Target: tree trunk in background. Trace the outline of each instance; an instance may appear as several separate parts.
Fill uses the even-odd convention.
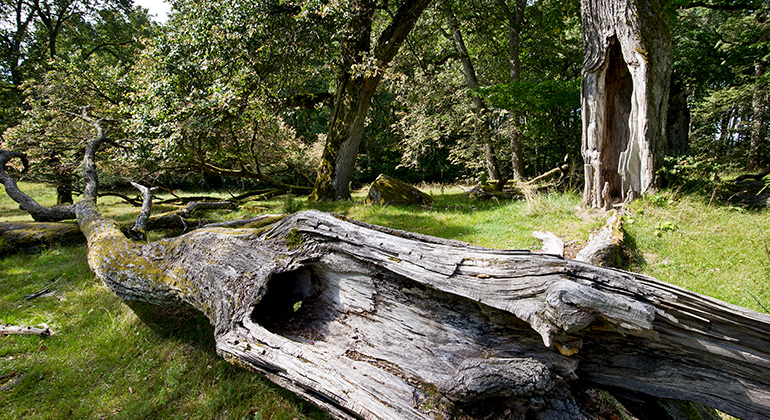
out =
[[[474,111],[481,123],[479,134],[483,147],[485,159],[485,165],[489,179],[500,180],[500,174],[494,145],[492,141],[492,133],[490,129],[488,110],[486,105],[481,97],[475,93],[479,86],[477,76],[462,36],[459,26],[459,24],[449,3],[445,1],[444,6],[453,41],[457,50],[463,68],[463,72],[467,85],[470,90],[474,106]]]
[[[585,167],[584,205],[604,209],[616,202],[632,199],[654,187],[665,140],[665,129],[671,67],[671,38],[666,19],[657,0],[582,0],[582,14],[586,49],[585,53],[582,88],[582,112],[583,116],[582,151]]]
[[[498,4],[503,11],[508,21],[508,50],[510,82],[515,83],[519,81],[521,77],[521,65],[520,56],[522,23],[527,2],[526,0],[515,0],[514,7],[512,11],[504,0],[498,0]],[[509,135],[511,152],[512,174],[513,179],[518,180],[523,180],[523,162],[520,124],[519,120],[520,116],[517,110],[511,111],[510,120],[513,127],[510,131]]]
[[[753,112],[752,125],[750,139],[750,146],[747,164],[747,169],[751,171],[760,167],[762,163],[762,151],[765,140],[767,130],[765,126],[766,122],[767,90],[767,85],[763,80],[766,68],[766,63],[761,59],[755,60],[755,74],[756,84],[753,95],[752,106]]]
[[[313,191],[310,197],[311,201],[325,201],[341,199],[350,199],[350,191],[349,187],[370,104],[385,69],[396,55],[402,44],[431,0],[403,0],[393,16],[391,23],[382,32],[374,48],[372,56],[373,62],[364,63],[365,56],[371,49],[372,20],[378,3],[372,0],[355,0],[351,8],[352,18],[344,30],[346,37],[342,47],[342,61],[337,82],[337,88],[325,146]]]
[[[667,154],[671,156],[681,156],[686,155],[689,151],[690,112],[687,103],[688,93],[678,80],[674,79],[671,84],[666,127]]]

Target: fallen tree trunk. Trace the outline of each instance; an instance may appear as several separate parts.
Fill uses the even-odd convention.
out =
[[[81,243],[85,241],[85,238],[81,232],[78,225],[74,223],[18,222],[0,222],[0,254],[6,254],[17,252],[35,251],[45,247],[57,244],[70,243]]]
[[[526,251],[496,250],[353,222],[317,211],[301,212],[281,220],[268,229],[201,229],[177,238],[141,244],[128,240],[112,222],[100,216],[91,200],[76,203],[78,221],[89,242],[88,262],[95,274],[125,301],[169,313],[192,308],[206,315],[214,326],[217,352],[228,360],[261,373],[342,419],[424,419],[455,414],[473,418],[471,407],[477,404],[521,404],[541,418],[586,418],[564,388],[574,377],[604,387],[614,387],[653,396],[694,401],[743,418],[770,419],[770,317],[675,287],[648,277]]]

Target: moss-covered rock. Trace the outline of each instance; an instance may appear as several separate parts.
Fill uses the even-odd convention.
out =
[[[433,198],[429,195],[406,183],[382,174],[371,184],[366,200],[366,204],[394,205],[429,205],[433,202]]]

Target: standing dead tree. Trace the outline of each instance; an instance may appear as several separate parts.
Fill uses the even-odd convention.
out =
[[[582,11],[585,45],[582,91],[583,140],[582,151],[585,167],[585,182],[584,199],[585,205],[597,208],[609,208],[614,202],[632,199],[653,187],[665,139],[665,129],[671,68],[671,38],[665,17],[657,0],[582,0]]]

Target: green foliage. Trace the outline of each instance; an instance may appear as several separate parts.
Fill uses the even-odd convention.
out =
[[[755,95],[763,90],[766,97],[766,86],[769,75],[765,72],[757,70],[757,64],[766,66],[770,59],[770,45],[767,40],[770,30],[766,17],[770,7],[767,2],[736,4],[715,1],[708,7],[692,7],[689,1],[681,1],[672,26],[674,49],[674,77],[686,86],[692,119],[691,134],[691,150],[696,156],[709,160],[716,158],[722,165],[734,161],[745,167],[750,152],[752,124],[758,111],[767,115],[767,99],[761,109],[755,109]],[[761,159],[767,164],[767,121],[765,121],[760,148]]]
[[[493,106],[521,112],[530,112],[534,114],[543,114],[559,108],[573,109],[580,107],[580,80],[566,80],[552,79],[554,80],[532,81],[528,80],[504,84],[482,89],[480,94],[488,98]]]
[[[497,2],[475,1],[454,6],[481,88],[478,92],[469,92],[451,40],[440,34],[448,32],[440,10],[428,10],[415,30],[411,53],[401,57],[393,69],[404,76],[392,80],[391,88],[397,94],[399,120],[394,126],[403,135],[401,167],[425,174],[427,181],[446,174],[451,176],[477,179],[484,169],[483,144],[487,139],[480,136],[484,123],[491,126],[501,172],[510,173],[510,135],[516,129],[524,145],[525,173],[529,176],[537,175],[561,163],[566,154],[578,158],[580,143],[579,81],[582,58],[582,32],[579,16],[579,2],[538,1],[527,5],[521,37],[521,80],[511,83],[507,53],[508,23]],[[490,109],[488,115],[476,115],[472,101],[473,95],[480,95],[488,102]],[[511,115],[519,116],[515,122]]]
[[[680,190],[691,192],[702,191],[710,191],[715,187],[720,174],[727,173],[737,169],[736,162],[725,162],[717,156],[706,157],[691,155],[687,156],[673,157],[665,157],[662,165],[658,172],[660,178],[661,186],[669,188],[676,188]]]
[[[143,47],[141,39],[152,35],[153,28],[146,14],[140,11],[106,8],[93,10],[87,15],[77,15],[69,17],[67,30],[57,36],[57,59],[38,65],[35,76],[28,79],[23,86],[24,104],[19,123],[4,132],[0,147],[8,150],[25,151],[32,162],[31,177],[57,185],[74,186],[78,182],[77,169],[80,165],[86,142],[96,135],[92,124],[82,119],[84,115],[96,119],[112,119],[109,137],[116,140],[125,136],[119,121],[125,117],[124,107],[128,102],[136,82],[133,76],[132,67],[138,53]],[[130,173],[130,167],[119,161],[124,154],[112,151],[101,163],[101,170]]]
[[[141,63],[142,77],[133,112],[133,128],[141,138],[140,154],[135,159],[160,166],[172,164],[204,168],[204,164],[214,165],[206,169],[215,172],[242,171],[273,174],[290,168],[310,173],[317,163],[318,151],[311,148],[318,142],[319,115],[329,115],[322,107],[299,111],[283,105],[296,95],[326,91],[329,82],[324,73],[325,62],[318,59],[325,54],[329,59],[328,23],[307,12],[301,17],[296,16],[301,10],[295,3],[276,1],[210,2],[180,1],[175,3],[175,13],[162,36],[156,38],[146,51]]]

